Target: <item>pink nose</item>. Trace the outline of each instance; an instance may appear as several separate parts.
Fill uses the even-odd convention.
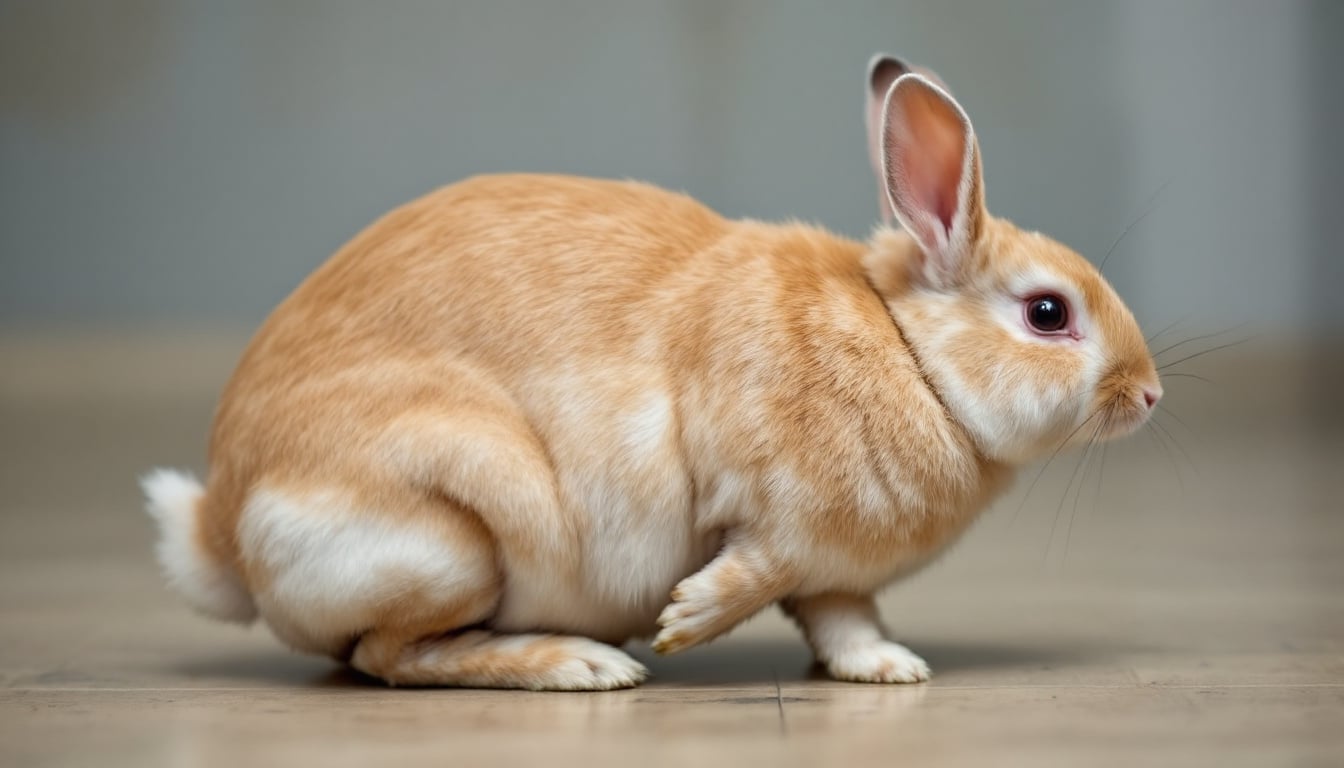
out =
[[[1155,406],[1162,396],[1162,391],[1159,389],[1154,389],[1144,388],[1143,391],[1145,402],[1148,408],[1151,409]]]

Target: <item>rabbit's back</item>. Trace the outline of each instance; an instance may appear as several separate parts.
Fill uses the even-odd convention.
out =
[[[553,176],[481,176],[438,190],[383,217],[341,250],[279,307],[257,339],[267,346],[288,345],[299,355],[321,343],[326,354],[361,353],[360,341],[377,344],[384,355],[390,345],[408,354],[456,351],[506,363],[548,353],[569,355],[639,334],[642,324],[636,313],[651,297],[647,294],[728,229],[730,224],[693,199],[644,184]]]

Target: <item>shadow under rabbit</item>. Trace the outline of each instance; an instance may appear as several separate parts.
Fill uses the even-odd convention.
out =
[[[822,667],[814,662],[807,647],[797,638],[726,640],[676,656],[660,657],[645,646],[629,646],[625,650],[649,668],[651,675],[644,687],[732,686],[808,682],[832,682]],[[382,682],[349,667],[318,658],[299,655],[278,648],[273,651],[250,652],[193,659],[172,667],[172,673],[197,680],[243,680],[281,685],[338,688],[386,687]],[[913,638],[908,645],[922,655],[935,671],[935,678],[964,671],[1050,669],[1103,661],[1098,658],[1124,654],[1126,650],[1062,644],[1040,645],[987,641],[921,641]]]

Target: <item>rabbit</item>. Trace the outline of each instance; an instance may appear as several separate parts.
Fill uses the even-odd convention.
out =
[[[244,624],[260,616],[280,640],[300,651],[326,655],[391,685],[596,690],[636,686],[648,673],[620,645],[650,636],[656,653],[676,653],[716,638],[774,603],[796,621],[820,664],[837,680],[905,684],[929,679],[929,666],[882,628],[873,595],[941,554],[1010,483],[1016,469],[1061,446],[1120,437],[1145,422],[1163,390],[1135,318],[1095,268],[1067,247],[986,212],[978,141],[965,112],[933,74],[880,55],[868,67],[868,138],[884,220],[865,244],[811,226],[727,220],[691,198],[641,183],[538,175],[480,176],[441,189],[391,212],[354,238],[285,299],[257,332],[222,395],[213,425],[205,487],[187,473],[157,469],[142,480],[149,512],[160,524],[159,556],[169,583],[203,614]]]

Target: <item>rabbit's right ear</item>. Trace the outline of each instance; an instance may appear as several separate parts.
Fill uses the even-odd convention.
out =
[[[949,93],[918,72],[898,76],[886,92],[879,135],[880,178],[891,210],[904,228],[918,241],[923,257],[921,275],[928,284],[941,288],[952,287],[963,279],[986,218],[978,146],[969,118]]]

